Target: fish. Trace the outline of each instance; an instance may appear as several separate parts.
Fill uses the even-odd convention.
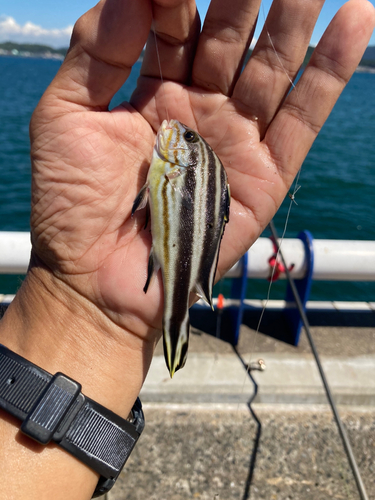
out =
[[[132,209],[132,218],[136,211],[148,207],[151,218],[152,247],[149,255],[147,277],[143,292],[147,293],[152,277],[161,269],[164,293],[164,307],[162,324],[164,355],[171,376],[185,365],[188,350],[189,332],[189,294],[194,293],[207,302],[213,310],[212,292],[217,266],[221,241],[226,224],[229,220],[230,190],[224,166],[210,146],[197,132],[176,120],[163,121],[157,133],[155,144],[146,182],[135,198]],[[146,228],[148,223],[148,216],[146,215]]]

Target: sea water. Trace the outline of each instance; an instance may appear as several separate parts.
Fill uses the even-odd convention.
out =
[[[315,238],[334,239],[375,240],[375,163],[374,159],[375,115],[375,74],[356,73],[352,78],[342,94],[303,164],[298,183],[301,187],[296,194],[296,200],[293,204],[285,237],[295,237],[302,230],[309,230]],[[0,57],[0,231],[29,231],[30,183],[30,168],[28,126],[32,112],[41,96],[61,65],[60,61],[26,58]],[[375,301],[375,283],[354,282],[314,282],[311,300],[350,300]],[[111,108],[129,99],[139,74],[140,63],[136,63],[126,83],[113,99]],[[267,280],[248,280],[248,298],[266,298],[268,284]],[[23,276],[4,276],[0,277],[0,293],[15,293]],[[274,220],[279,233],[283,232],[286,216],[291,200],[287,196]],[[282,298],[285,290],[285,281],[273,285],[270,298]],[[223,289],[223,284],[215,286],[216,291]],[[265,231],[264,237],[270,233]]]

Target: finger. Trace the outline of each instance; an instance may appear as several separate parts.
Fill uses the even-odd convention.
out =
[[[260,4],[260,0],[213,0],[208,11],[200,38],[194,63],[192,80],[194,84],[208,90],[218,91],[226,95],[230,95],[234,84],[241,70],[242,65],[253,35]]]
[[[233,96],[240,104],[243,111],[256,120],[261,139],[285,97],[304,59],[313,29],[325,0],[275,0],[273,3],[261,34],[248,63],[233,91]]]
[[[47,92],[47,96],[56,97],[64,101],[65,105],[77,106],[93,109],[106,109],[113,96],[129,76],[132,66],[137,60],[147,39],[151,24],[152,14],[149,0],[102,0],[96,6],[81,17],[74,26],[70,49],[62,66]]]
[[[333,19],[315,50],[305,71],[297,84],[296,89],[291,92],[267,131],[264,142],[267,146],[271,155],[277,162],[286,185],[289,186],[302,163],[315,138],[323,125],[343,89],[357,67],[366,48],[375,25],[375,8],[365,0],[352,0],[343,6]]]
[[[154,2],[153,7],[153,21],[152,30],[148,38],[141,71],[141,76],[160,78],[162,73],[163,79],[171,80],[183,83],[187,83],[190,76],[192,62],[194,58],[196,46],[200,31],[200,20],[196,7],[195,0],[159,0]]]

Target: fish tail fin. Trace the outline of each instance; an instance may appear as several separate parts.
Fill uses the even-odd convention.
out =
[[[175,324],[169,324],[167,328],[163,322],[163,343],[165,360],[172,379],[175,372],[184,367],[187,358],[190,326],[189,321],[188,310],[183,322],[177,325]]]

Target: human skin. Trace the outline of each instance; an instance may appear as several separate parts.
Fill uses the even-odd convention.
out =
[[[374,6],[364,0],[352,0],[343,6],[330,24],[295,88],[288,96],[288,90],[301,65],[323,0],[276,0],[245,71],[239,72],[250,41],[259,8],[259,0],[213,0],[201,33],[193,0],[103,0],[76,23],[68,56],[34,112],[30,127],[32,170],[32,210],[31,214],[32,256],[28,275],[0,324],[0,342],[50,372],[60,371],[82,383],[83,393],[122,416],[128,415],[145,379],[160,332],[163,301],[161,278],[157,277],[145,296],[143,291],[152,236],[143,229],[143,217],[130,218],[132,202],[146,178],[156,132],[166,114],[197,130],[214,149],[226,168],[232,195],[230,219],[223,237],[217,279],[253,244],[279,207],[314,140],[360,60],[375,26]],[[90,499],[99,476],[54,444],[44,448],[18,433],[19,422],[2,412],[0,423],[0,456],[3,499]],[[130,102],[108,111],[109,101],[126,80],[150,33],[153,9],[164,82],[162,87],[152,34],[149,41],[138,85]]]

